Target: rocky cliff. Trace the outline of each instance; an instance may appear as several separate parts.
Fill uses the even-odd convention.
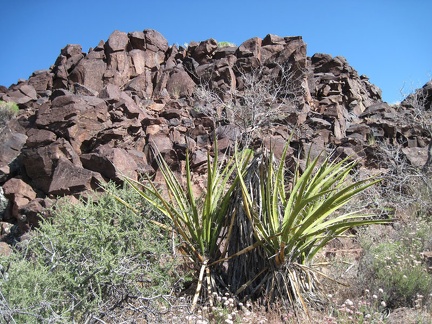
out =
[[[293,133],[291,144],[296,157],[307,151],[335,150],[341,155],[362,158],[363,164],[368,165],[371,142],[398,143],[407,149],[405,154],[418,164],[426,162],[430,134],[400,118],[400,111],[381,100],[381,91],[364,76],[359,76],[343,57],[332,57],[326,54],[307,56],[305,43],[301,37],[282,37],[271,35],[249,39],[237,47],[231,46],[220,47],[214,39],[189,44],[187,48],[170,46],[165,38],[155,30],[127,33],[116,31],[85,54],[80,45],[68,45],[62,49],[54,65],[47,70],[33,72],[32,77],[8,88],[0,87],[0,100],[17,102],[20,109],[17,119],[10,120],[0,133],[0,167],[2,239],[7,236],[11,224],[17,224],[22,232],[35,225],[47,207],[52,205],[56,197],[81,194],[97,188],[99,181],[111,180],[121,183],[124,175],[137,179],[145,173],[157,174],[153,154],[162,154],[172,168],[182,174],[186,149],[192,153],[192,170],[199,171],[206,158],[207,151],[213,149],[213,139],[218,137],[218,150],[225,151],[236,141],[246,141],[279,150]],[[403,109],[410,111],[407,104]]]

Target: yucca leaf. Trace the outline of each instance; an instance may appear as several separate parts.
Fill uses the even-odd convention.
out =
[[[299,230],[300,233],[306,228],[310,226],[315,222],[320,222],[336,210],[340,208],[348,202],[353,196],[369,187],[378,181],[366,183],[370,180],[365,180],[360,182],[366,184],[360,186],[356,183],[342,189],[338,191],[334,191],[334,194],[328,195],[325,200],[321,202],[311,211],[309,215],[306,215],[303,223]]]
[[[293,180],[294,184],[293,188],[290,193],[290,194],[285,210],[283,221],[283,227],[288,229],[292,227],[295,221],[299,220],[293,215],[298,215],[301,209],[303,208],[302,201],[307,183],[307,179],[311,177],[314,170],[315,166],[318,162],[318,157],[309,163],[304,173],[299,177],[299,170],[297,170]],[[283,240],[285,237],[283,234]]]

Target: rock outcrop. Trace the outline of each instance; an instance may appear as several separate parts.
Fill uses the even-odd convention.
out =
[[[98,183],[111,180],[121,183],[124,175],[137,180],[142,174],[157,173],[153,155],[162,154],[171,167],[179,172],[183,172],[186,150],[191,152],[193,170],[199,171],[216,136],[219,141],[218,147],[222,152],[239,140],[246,129],[236,124],[231,104],[242,105],[242,94],[249,90],[246,76],[258,75],[258,81],[271,80],[271,86],[283,84],[287,87],[269,88],[268,94],[277,93],[274,99],[264,96],[257,113],[276,107],[280,113],[257,132],[249,133],[262,145],[278,149],[285,143],[291,131],[296,130],[292,143],[293,150],[298,151],[335,149],[342,155],[368,159],[367,148],[372,140],[382,140],[390,143],[398,141],[416,152],[426,152],[430,134],[405,126],[398,118],[398,110],[381,101],[381,91],[364,76],[359,76],[343,57],[332,57],[326,54],[318,54],[308,57],[305,44],[301,37],[283,37],[268,35],[262,39],[257,37],[248,40],[239,46],[219,47],[215,39],[190,44],[187,48],[171,46],[161,34],[153,30],[128,33],[114,31],[106,42],[102,42],[84,54],[80,45],[66,45],[50,70],[36,71],[27,80],[0,90],[0,100],[17,102],[21,111],[16,119],[11,121],[0,131],[0,181],[1,221],[18,224],[22,231],[36,225],[41,211],[52,204],[57,197],[67,195],[79,195],[98,188]],[[201,86],[219,104],[209,105],[197,97],[196,91]],[[430,86],[423,89],[426,102],[431,103]]]

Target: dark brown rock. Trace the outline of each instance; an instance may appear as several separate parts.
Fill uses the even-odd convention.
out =
[[[106,45],[108,51],[111,52],[125,51],[129,42],[129,38],[127,34],[127,33],[116,30],[110,35]]]
[[[47,193],[54,196],[62,196],[85,192],[83,191],[95,190],[100,182],[103,181],[102,177],[96,173],[83,168],[80,165],[74,164],[68,159],[64,157],[60,157],[57,161],[52,176]]]
[[[273,40],[271,41],[267,40],[261,48],[261,53],[262,61],[266,63],[272,63],[285,64],[288,62],[301,68],[305,68],[306,60],[306,45],[302,39],[302,37],[297,37],[283,38],[283,42],[275,36],[273,34]]]
[[[273,153],[277,159],[281,159],[282,155],[287,143],[287,139],[286,139],[281,136],[267,136],[263,138],[263,147]],[[293,154],[294,150],[290,147],[287,152],[287,156],[289,156]]]
[[[428,158],[428,148],[426,147],[421,148],[419,147],[405,147],[407,148],[402,148],[402,151],[405,156],[410,164],[413,166],[420,168],[424,166],[425,165]]]
[[[51,106],[40,108],[37,114],[36,125],[41,128],[45,128],[60,136],[67,138],[73,146],[77,153],[81,153],[81,147],[85,141],[89,141],[99,133],[103,129],[111,124],[108,118],[108,108],[104,100],[93,96],[77,96],[72,94],[57,97],[53,101]]]
[[[196,47],[195,48],[192,54],[192,57],[200,64],[206,63],[211,59],[212,55],[214,52],[218,47],[217,41],[214,39],[208,39],[208,40],[200,42],[198,46]]]
[[[109,71],[104,74],[104,78],[109,82],[119,86],[123,86],[130,78],[130,63],[128,54],[124,51],[117,51],[109,54],[107,60],[108,64],[107,68]]]
[[[79,63],[71,72],[69,77],[72,82],[81,84],[86,87],[94,91],[98,92],[102,90],[104,83],[103,79],[107,65],[103,59],[87,57],[79,62]]]
[[[307,58],[306,45],[300,36],[284,37],[269,34],[262,39],[257,37],[247,40],[238,47],[232,46],[220,48],[214,39],[190,43],[187,49],[168,46],[167,40],[156,30],[128,33],[117,31],[112,33],[106,43],[102,41],[86,55],[78,44],[64,47],[51,70],[35,72],[27,81],[23,80],[8,89],[0,87],[0,99],[8,101],[16,100],[21,107],[17,119],[7,124],[8,130],[0,136],[0,182],[22,178],[41,197],[48,195],[79,195],[95,188],[97,182],[110,179],[121,182],[125,174],[137,180],[140,174],[155,173],[156,181],[161,180],[153,155],[160,153],[179,176],[184,174],[186,150],[190,150],[194,172],[204,172],[208,150],[214,149],[214,139],[217,135],[219,151],[228,151],[243,135],[234,120],[232,107],[243,105],[245,90],[250,90],[245,81],[251,72],[262,82],[269,82],[270,91],[261,100],[259,109],[276,109],[278,115],[263,127],[250,126],[252,141],[274,151],[279,157],[287,139],[293,133],[292,146],[302,154],[309,152],[314,156],[331,147],[341,155],[369,160],[374,158],[368,141],[376,140],[403,145],[409,163],[422,167],[416,149],[427,147],[431,137],[425,128],[414,127],[405,121],[414,107],[408,101],[397,111],[381,101],[381,92],[365,75],[359,76],[344,58],[319,53]],[[4,215],[4,219],[16,219],[22,229],[38,223],[38,215],[49,202],[41,198],[16,196]],[[199,84],[204,85],[211,102],[202,99],[195,90]],[[429,103],[432,86],[426,85],[420,94]],[[257,92],[257,96],[262,96],[262,89]]]
[[[82,53],[82,49],[81,45],[77,44],[70,44],[66,46],[61,50],[61,55],[65,56],[66,58],[70,58],[75,56],[77,55],[81,55]]]
[[[16,178],[12,178],[6,182],[3,186],[4,195],[9,201],[9,215],[21,223],[25,223],[27,219],[23,219],[20,209],[31,201],[36,198],[36,194],[32,187],[26,183],[22,179]]]
[[[56,141],[57,137],[56,134],[50,131],[42,129],[33,129],[35,128],[31,129],[27,132],[28,139],[27,137],[26,146],[27,148],[31,148],[49,145],[50,144]]]
[[[138,175],[143,176],[141,175],[146,175],[154,173],[154,169],[148,163],[146,155],[143,151],[144,151],[144,146],[140,151],[132,149],[127,150],[127,154],[128,153],[130,157],[132,157],[135,162],[137,166],[135,170],[133,171],[136,171]]]
[[[149,144],[155,152],[166,153],[170,152],[173,148],[173,144],[169,138],[169,137],[164,134],[159,133],[154,135],[149,135],[147,140]]]
[[[141,74],[145,72],[146,68],[146,52],[142,50],[135,49],[131,51],[128,54],[130,58],[130,66],[131,70],[130,73],[131,77],[133,77]]]
[[[369,117],[369,116],[381,114],[391,110],[391,107],[386,103],[381,103],[383,102],[369,106],[362,114],[361,113],[359,117]]]
[[[54,172],[57,167],[60,158],[70,160],[72,164],[76,165],[77,167],[81,167],[81,163],[79,157],[72,147],[69,142],[61,138],[46,146],[31,148],[27,148],[22,151],[22,163],[25,169],[27,175],[31,180],[32,187],[39,189],[45,193],[49,193],[50,186],[53,179]]]
[[[24,83],[22,83],[15,87],[14,87],[12,91],[8,92],[8,96],[12,99],[11,100],[18,104],[25,104],[31,101],[33,101],[37,100],[37,93],[34,87],[28,84]]]
[[[50,71],[46,70],[41,70],[43,71],[38,71],[34,72],[30,78],[29,77],[28,84],[31,86],[36,90],[37,94],[42,94],[46,93],[47,90],[51,90],[53,85],[53,75]]]
[[[99,94],[99,97],[103,99],[110,99],[118,100],[120,99],[121,93],[120,89],[118,86],[111,84],[109,84],[105,86]]]
[[[122,183],[125,176],[137,181],[137,172],[138,166],[134,158],[130,156],[126,150],[119,148],[112,148],[106,145],[104,145],[95,149],[95,152],[81,155],[81,159],[83,166],[87,169],[98,172],[107,178]]]
[[[152,97],[153,93],[153,85],[151,77],[151,73],[149,69],[145,69],[145,71],[139,75],[134,78],[129,82],[125,85],[125,90],[127,90],[135,92],[138,96],[139,97],[143,99],[149,99]]]
[[[75,83],[73,84],[74,94],[81,96],[97,96],[98,94],[98,92],[86,86],[79,83]]]
[[[175,99],[192,95],[193,92],[196,86],[195,82],[191,78],[188,73],[183,70],[178,69],[174,69],[174,70],[170,72],[169,77],[166,84],[166,88],[171,97]]]
[[[54,75],[53,80],[53,88],[55,89],[68,87],[68,78],[69,74],[76,66],[80,62],[84,56],[82,52],[82,46],[74,44],[70,44],[61,50],[61,53],[57,59],[54,66],[53,71]]]
[[[208,155],[208,153],[204,150],[201,149],[196,151],[192,154],[191,163],[191,167],[193,168],[197,168],[207,163]]]
[[[4,193],[4,195],[9,199],[10,199],[14,200],[16,197],[21,196],[28,199],[29,200],[35,199],[36,198],[36,194],[33,190],[31,186],[23,181],[22,179],[17,178],[13,178],[9,180],[2,186]]]
[[[269,34],[267,35],[266,35],[262,41],[262,46],[273,45],[283,45],[285,44],[285,40],[284,38],[277,35]]]
[[[54,200],[47,198],[37,198],[32,200],[27,204],[20,207],[18,211],[20,215],[24,218],[25,216],[25,224],[31,228],[37,227],[42,219],[49,214],[49,208],[54,204]]]
[[[0,182],[5,181],[10,174],[10,173],[14,171],[14,167],[13,163],[20,154],[21,150],[26,142],[27,137],[25,134],[14,132],[8,127],[5,127],[0,133]]]
[[[144,50],[145,48],[145,39],[144,32],[135,31],[128,34],[130,43],[132,47],[132,49]]]
[[[161,34],[155,30],[151,29],[145,29],[144,32],[145,41],[146,49],[155,52],[161,52],[165,53],[168,49],[169,48],[168,43],[168,41],[164,38],[162,34]]]
[[[236,54],[237,52],[237,57],[241,58],[245,57],[249,57],[253,56],[254,57],[259,61],[261,61],[261,47],[262,39],[258,37],[254,37],[242,43],[238,48]]]

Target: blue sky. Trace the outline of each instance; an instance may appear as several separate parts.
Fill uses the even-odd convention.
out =
[[[48,68],[54,63],[62,48],[68,44],[82,44],[84,52],[97,45],[100,40],[106,40],[114,29],[129,32],[147,29],[154,29],[162,33],[170,44],[180,44],[214,38],[218,41],[229,41],[238,45],[252,37],[263,37],[269,33],[281,36],[302,36],[308,47],[309,57],[318,52],[344,56],[359,73],[369,75],[370,81],[383,89],[383,100],[393,103],[402,99],[400,91],[407,93],[432,79],[432,34],[430,26],[432,7],[432,0],[370,0],[250,1],[166,1],[111,1],[19,0],[2,1],[0,19],[0,84],[8,86],[21,78],[27,79],[33,71]]]

